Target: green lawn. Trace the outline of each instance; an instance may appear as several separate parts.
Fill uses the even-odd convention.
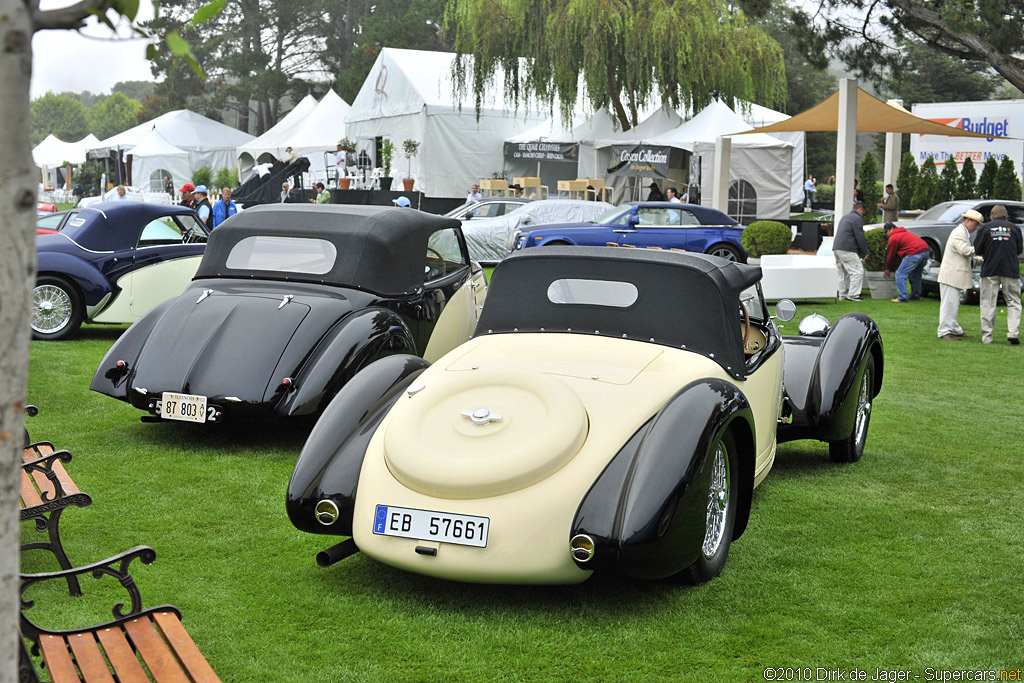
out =
[[[749,528],[732,549],[724,575],[700,588],[599,578],[575,587],[515,587],[464,585],[403,573],[358,554],[324,571],[313,564],[314,553],[335,539],[302,534],[289,525],[283,495],[305,433],[286,424],[199,426],[141,423],[134,408],[87,390],[92,372],[121,329],[87,325],[76,341],[32,344],[30,398],[42,411],[29,425],[33,436],[68,448],[76,455],[67,469],[95,503],[66,513],[62,525],[65,546],[75,564],[86,564],[140,543],[156,548],[157,562],[134,569],[146,606],[172,602],[183,610],[185,625],[224,681],[763,680],[764,667],[909,668],[924,678],[924,668],[1015,669],[1023,663],[1024,432],[1024,349],[1007,345],[1004,333],[991,347],[980,344],[977,306],[961,308],[961,324],[976,338],[958,343],[936,340],[938,300],[901,305],[880,301],[798,304],[798,318],[816,311],[833,320],[847,311],[861,310],[878,320],[885,343],[885,384],[875,406],[864,460],[853,465],[832,465],[823,444],[803,441],[781,446],[774,469],[755,493]],[[85,578],[85,598],[69,599],[59,585],[40,593],[36,612],[48,625],[66,627],[107,619],[116,581]],[[24,572],[54,569],[52,557],[35,550],[21,559]],[[36,534],[23,524],[23,538]]]

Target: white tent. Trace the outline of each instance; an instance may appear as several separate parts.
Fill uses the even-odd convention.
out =
[[[152,129],[158,130],[165,140],[189,154],[190,171],[206,166],[216,173],[221,168],[234,168],[237,164],[237,148],[254,139],[251,135],[188,110],[176,110],[162,115],[150,121],[106,139],[90,148],[96,150],[119,150],[131,154],[130,150],[141,142]]]
[[[237,152],[241,179],[245,181],[252,172],[253,166],[259,163],[266,163],[278,159],[289,145],[284,141],[288,133],[305,119],[317,106],[317,101],[311,94],[307,94],[293,109],[262,135],[238,147]]]
[[[64,142],[51,133],[43,141],[32,150],[33,160],[38,167],[60,167],[65,161],[75,165],[85,162],[86,150],[98,140],[91,133],[78,142]]]
[[[411,171],[418,190],[437,197],[464,197],[472,183],[503,169],[502,146],[506,138],[541,123],[546,117],[534,111],[511,111],[511,98],[505,98],[502,73],[494,73],[478,118],[472,93],[456,94],[451,77],[454,54],[450,53],[383,48],[354,101],[346,120],[347,135],[357,143],[361,154],[368,154],[372,165],[379,166],[378,142],[385,138],[396,146],[391,170],[395,179],[408,175],[409,163],[402,152],[402,141],[409,139],[421,142],[418,154],[411,161]]]
[[[732,138],[732,161],[730,173],[730,199],[730,215],[741,221],[757,218],[788,218],[791,192],[793,144],[765,134],[751,134]],[[676,128],[644,140],[647,145],[684,149],[700,157],[701,171],[700,195],[703,204],[710,205],[713,157],[716,137],[753,129],[738,114],[721,101],[715,100],[695,116]]]
[[[345,120],[351,108],[344,100],[331,89],[324,96],[311,112],[294,126],[282,134],[284,146],[280,148],[279,155],[284,153],[286,147],[291,146],[296,156],[307,156],[310,160],[310,173],[315,177],[323,177],[326,168],[324,153],[328,151],[330,163],[334,163],[334,155],[338,142],[347,135]]]
[[[147,135],[131,150],[132,160],[132,175],[135,185],[149,192],[164,192],[164,177],[169,175],[176,189],[191,180],[191,169],[189,165],[189,153],[173,145],[162,136],[158,130],[154,129]]]
[[[803,189],[803,184],[806,177],[805,165],[806,161],[806,134],[803,130],[786,132],[766,133],[794,145],[791,188],[791,204],[801,204],[804,198]],[[789,119],[790,116],[763,106],[751,103],[744,103],[737,112],[747,124],[754,128],[758,128]]]

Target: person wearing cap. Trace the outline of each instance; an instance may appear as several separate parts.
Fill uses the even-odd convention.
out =
[[[287,203],[291,201],[290,188],[288,183],[283,183],[281,193],[280,191],[279,199],[278,203]]]
[[[185,183],[180,190],[182,198],[179,204],[189,208],[194,208],[194,186],[189,183]]]
[[[411,203],[409,199],[405,196],[401,196],[391,201],[398,207],[405,208],[411,208]]]
[[[206,185],[201,185],[196,187],[193,194],[194,198],[194,203],[193,207],[199,217],[207,227],[212,229],[211,224],[212,206],[208,199],[208,191]]]
[[[883,277],[888,277],[891,266],[899,257],[903,257],[895,273],[895,282],[899,297],[890,301],[904,303],[910,300],[919,300],[921,296],[921,280],[930,251],[927,243],[917,235],[891,222],[886,222],[882,228],[888,239],[888,247]],[[909,277],[911,287],[909,297],[907,290],[907,281]]]
[[[211,229],[215,228],[229,217],[239,212],[236,205],[231,199],[231,189],[227,187],[222,188],[221,197],[212,207],[212,212]]]
[[[328,193],[323,182],[318,182],[314,186],[317,194],[315,198],[310,200],[310,203],[321,204],[329,204],[331,200],[329,191]]]
[[[650,192],[648,196],[646,201],[665,201],[665,197],[662,193],[657,183],[652,182],[649,186]]]
[[[862,202],[855,202],[851,211],[840,219],[837,226],[833,243],[833,252],[839,276],[838,291],[840,300],[860,301],[864,275],[863,259],[869,254],[863,227],[863,216],[866,208]]]
[[[960,292],[971,288],[973,284],[971,269],[971,260],[975,254],[975,249],[971,242],[970,234],[977,230],[983,219],[982,215],[973,209],[961,214],[963,220],[949,235],[944,249],[938,277],[940,297],[939,325],[937,331],[938,339],[955,341],[971,335],[966,335],[958,322],[958,313],[960,301]]]
[[[1007,209],[1002,205],[994,205],[990,212],[990,220],[979,229],[974,245],[976,254],[984,258],[981,269],[980,299],[981,329],[982,342],[986,344],[992,343],[998,296],[1001,288],[1006,305],[1007,317],[1007,338],[1010,345],[1019,345],[1019,331],[1022,307],[1018,257],[1024,250],[1024,239],[1020,228],[1007,220]]]

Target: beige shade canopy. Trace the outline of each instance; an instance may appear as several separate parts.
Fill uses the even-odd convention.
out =
[[[858,132],[872,132],[928,134],[954,137],[991,138],[1004,138],[994,135],[963,130],[918,117],[908,112],[900,106],[883,102],[858,87],[856,124]],[[736,133],[737,135],[794,131],[837,131],[839,115],[839,90],[826,99],[808,110],[783,121],[751,130]]]

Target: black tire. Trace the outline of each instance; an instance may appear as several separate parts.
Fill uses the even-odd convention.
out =
[[[47,275],[38,278],[33,293],[33,305],[31,313],[32,335],[34,339],[54,341],[70,338],[80,329],[84,316],[84,305],[81,295],[76,287],[63,278]]]
[[[696,561],[676,576],[687,583],[696,584],[704,583],[718,576],[724,568],[730,548],[733,535],[738,505],[739,483],[738,457],[735,440],[730,431],[726,430],[712,444],[708,454],[708,460],[712,469],[704,523],[706,531],[704,541]],[[709,537],[713,511],[712,506],[715,500],[720,501],[723,490],[725,494],[725,512],[724,525],[720,523],[716,526],[716,538]],[[715,460],[720,448],[724,451],[725,475],[725,486],[716,485]]]
[[[744,263],[745,259],[741,251],[734,246],[726,243],[718,243],[709,248],[705,253],[713,256],[740,263]]]
[[[928,245],[929,251],[929,258],[934,260],[940,262],[942,257],[941,250],[937,243],[930,239],[925,239],[926,244]]]
[[[860,379],[854,390],[858,393],[853,398],[857,403],[856,410],[857,414],[851,434],[847,438],[837,441],[829,442],[829,453],[832,460],[838,463],[856,462],[862,457],[866,441],[870,421],[873,381],[875,372],[873,355],[868,353]]]

